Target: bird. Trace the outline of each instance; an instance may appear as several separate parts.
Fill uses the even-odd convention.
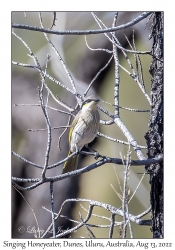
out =
[[[83,102],[80,110],[76,115],[71,125],[69,133],[69,151],[68,156],[72,154],[73,152],[77,152],[81,150],[82,149],[84,145],[86,145],[94,140],[97,134],[99,129],[100,119],[100,115],[97,108],[97,104],[100,100],[96,97],[93,95],[86,97]],[[77,169],[79,155],[77,154],[70,158],[65,162],[63,167],[62,174],[73,171]]]

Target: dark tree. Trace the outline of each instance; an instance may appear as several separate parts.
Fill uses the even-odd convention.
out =
[[[149,126],[149,130],[145,137],[147,141],[148,149],[148,157],[151,158],[155,157],[156,155],[163,154],[163,12],[155,12],[153,17],[152,30],[152,34],[153,42],[152,51],[153,57],[150,68],[150,73],[152,77],[151,92],[152,99],[151,112]],[[163,238],[163,162],[147,166],[146,169],[150,175],[151,192],[150,196],[150,200],[152,208],[152,226],[153,238]]]

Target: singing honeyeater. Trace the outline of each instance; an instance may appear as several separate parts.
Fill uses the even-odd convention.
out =
[[[100,116],[97,108],[97,104],[100,100],[94,96],[93,95],[88,97],[87,97],[82,104],[81,110],[78,112],[73,121],[70,128],[69,135],[69,147],[70,149],[68,155],[72,154],[73,152],[77,152],[77,150],[82,150],[83,146],[93,141],[97,134],[99,127],[100,120]],[[76,155],[65,161],[63,169],[62,174],[65,173],[75,170],[76,170],[78,162],[78,155]]]

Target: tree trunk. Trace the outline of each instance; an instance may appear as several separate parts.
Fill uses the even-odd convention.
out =
[[[151,29],[152,33],[151,36],[153,40],[152,53],[153,57],[150,68],[150,73],[152,77],[151,82],[151,93],[152,99],[151,114],[149,124],[149,129],[145,136],[147,142],[148,150],[148,157],[151,158],[163,153],[163,61],[163,12],[155,12],[153,15],[153,21]],[[145,167],[147,171],[150,175],[150,183],[151,187],[150,200],[152,208],[152,228],[153,238],[163,238],[163,163],[158,164],[153,164]]]

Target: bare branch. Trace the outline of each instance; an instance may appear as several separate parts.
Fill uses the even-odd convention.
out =
[[[50,30],[54,27],[52,26],[56,26],[55,21],[57,20],[56,17],[56,12],[54,10],[53,15],[53,20],[52,24],[50,28]]]
[[[84,93],[84,96],[86,96],[88,92],[92,85],[101,73],[103,70],[107,68],[107,67],[110,63],[113,57],[113,54],[105,66],[101,69],[99,71],[90,83],[88,87]]]
[[[127,23],[114,28],[110,28],[101,30],[89,30],[85,31],[77,30],[59,31],[55,31],[48,29],[46,29],[34,26],[24,25],[20,24],[12,23],[12,27],[14,28],[30,30],[35,31],[43,32],[52,34],[63,35],[87,35],[104,33],[113,32],[115,31],[124,29],[132,26],[136,24],[147,17],[153,13],[151,12],[143,12],[141,15],[131,21]]]
[[[26,179],[22,178],[12,177],[13,182],[15,185],[14,181],[17,182],[35,182],[37,183],[33,185],[25,188],[18,185],[18,187],[17,188],[24,191],[33,189],[40,185],[44,182],[48,182],[53,181],[53,182],[61,180],[74,176],[90,171],[107,163],[118,164],[122,165],[126,163],[126,160],[122,161],[122,160],[117,158],[103,157],[103,159],[96,162],[88,166],[78,170],[72,171],[58,176],[50,177],[46,177],[43,182],[42,180],[37,178],[35,179]],[[164,156],[160,155],[158,157],[150,159],[144,160],[131,160],[131,165],[141,166],[142,165],[148,165],[161,162],[163,161],[163,157]],[[62,161],[56,164],[52,165],[52,169],[54,165],[59,165],[63,162],[65,162],[68,157]],[[69,156],[69,158],[78,153],[76,152]],[[95,158],[96,154],[97,153],[87,153],[89,154],[93,154]]]
[[[113,53],[115,65],[115,78],[114,95],[115,112],[115,116],[119,116],[119,86],[120,82],[119,67],[119,61],[117,48],[115,44],[116,43],[113,43]],[[113,24],[112,26],[114,27],[116,26],[117,16],[118,18],[118,14],[119,13],[115,14]],[[116,40],[114,40],[115,36],[115,32],[113,32],[112,40],[113,42]]]
[[[99,132],[98,133],[97,135],[100,137],[102,137],[111,141],[119,143],[126,145],[131,145],[131,146],[133,145],[127,142],[124,142],[124,141],[113,138],[110,137]],[[137,145],[141,148],[145,149],[148,147],[144,146]]]
[[[52,141],[51,132],[51,127],[50,120],[48,115],[47,108],[46,109],[43,97],[43,89],[45,81],[45,76],[47,68],[47,64],[49,59],[49,57],[47,57],[46,66],[44,74],[45,75],[41,74],[42,81],[41,79],[41,86],[39,92],[39,96],[41,105],[45,119],[47,127],[48,135],[47,143],[47,147],[45,155],[45,161],[43,170],[41,174],[42,179],[45,179],[45,176],[46,170],[48,166],[49,156],[51,145],[51,139]],[[39,67],[39,62],[38,65]]]
[[[41,238],[40,231],[40,229],[38,221],[35,213],[33,208],[28,201],[20,191],[14,186],[13,187],[21,196],[30,208],[32,212],[37,225],[37,228],[35,238]],[[37,237],[37,233],[38,231],[38,235]]]
[[[72,86],[74,93],[76,94],[77,92],[73,78],[70,73],[66,65],[58,51],[55,47],[53,43],[51,41],[46,34],[45,32],[44,35],[46,39],[51,46],[52,48],[55,52],[63,66],[68,76]],[[39,17],[41,26],[43,29],[42,18],[41,13],[39,13]]]
[[[53,182],[50,182],[50,191],[51,203],[51,207],[52,221],[53,234],[53,238],[55,238],[56,234],[55,227],[55,223],[54,208],[54,197],[53,186]]]

